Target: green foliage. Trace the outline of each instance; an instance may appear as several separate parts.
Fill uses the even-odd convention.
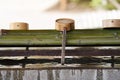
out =
[[[103,5],[102,0],[70,0],[70,2],[73,2],[81,5],[88,6],[92,6],[94,8],[100,8],[98,7],[109,10],[116,9],[115,6],[112,5],[109,1],[110,0],[107,0],[107,4],[105,5]],[[120,4],[120,0],[116,0],[119,2]]]
[[[70,0],[71,2],[80,3],[81,0]]]
[[[120,4],[120,0],[116,0],[119,2]]]
[[[94,7],[100,6],[102,3],[102,1],[100,0],[91,0],[91,1],[90,5]]]
[[[91,0],[90,5],[95,8],[100,7],[105,9],[110,10],[116,9],[115,6],[114,6],[108,1],[109,2],[105,5],[102,4],[102,0]],[[116,0],[119,2],[120,2],[120,0]]]
[[[106,5],[102,7],[108,10],[111,10],[116,9],[112,4],[109,3]]]
[[[78,4],[81,3],[88,3],[92,0],[70,0],[70,2],[73,2]]]
[[[117,8],[114,6],[108,1],[108,4],[107,4],[103,7],[108,10],[112,10]],[[117,0],[118,3],[120,3],[120,0]]]

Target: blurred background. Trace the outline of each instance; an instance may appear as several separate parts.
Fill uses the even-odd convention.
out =
[[[0,0],[0,29],[9,29],[9,24],[13,22],[25,22],[29,23],[29,28],[32,29],[54,29],[55,25],[55,20],[59,18],[71,18],[75,20],[75,23],[76,29],[96,28],[102,28],[102,20],[105,19],[120,19],[120,0]]]

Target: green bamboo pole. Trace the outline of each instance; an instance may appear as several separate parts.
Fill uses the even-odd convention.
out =
[[[43,46],[54,45],[61,45],[62,39],[62,33],[58,31],[54,30],[4,30],[3,29],[2,34],[0,37],[0,45],[39,45]],[[75,30],[67,32],[67,44],[65,44],[71,46],[74,45],[79,45],[77,46],[84,45],[120,45],[120,29],[86,29],[82,30]]]

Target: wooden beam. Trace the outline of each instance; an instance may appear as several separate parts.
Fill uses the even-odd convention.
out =
[[[66,50],[66,56],[120,56],[120,49],[88,49],[84,48],[84,49],[69,50]],[[1,49],[0,54],[1,58],[3,56],[61,56],[61,50],[51,50],[47,49],[49,50],[31,50],[27,51],[23,50],[2,50]]]

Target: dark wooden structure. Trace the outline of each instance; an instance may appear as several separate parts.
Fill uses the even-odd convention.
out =
[[[61,56],[61,52],[60,48],[59,50],[54,49],[50,50],[51,49],[45,50],[31,50],[28,48],[33,47],[61,47],[62,43],[62,32],[61,32],[54,30],[1,30],[0,41],[0,46],[1,48],[6,47],[24,47],[27,49],[23,50],[0,50],[0,55],[1,57],[10,56],[25,56],[26,59],[29,56]],[[120,49],[96,49],[93,47],[119,47],[120,45],[120,29],[113,29],[109,28],[111,29],[92,29],[76,30],[68,31],[66,37],[66,47],[81,47],[78,49],[66,49],[65,52],[65,56],[111,56],[112,59],[114,59],[114,56],[120,56]],[[112,67],[114,67],[114,61],[112,64]],[[90,47],[90,49],[87,49],[87,47]]]

